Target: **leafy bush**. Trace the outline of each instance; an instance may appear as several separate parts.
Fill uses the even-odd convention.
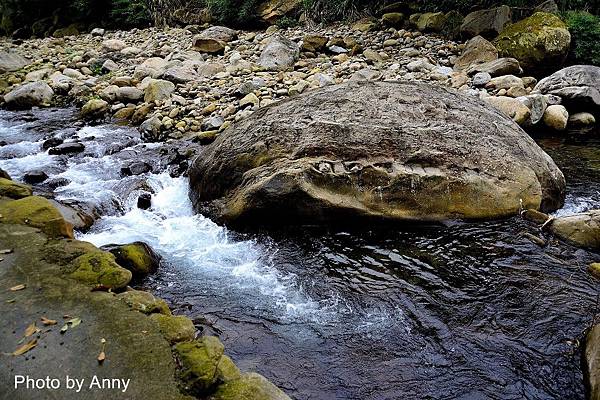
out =
[[[368,14],[380,8],[384,3],[384,1],[372,0],[303,0],[303,7],[311,19],[318,21],[351,20],[359,17],[363,14]]]
[[[571,63],[586,64],[600,65],[600,17],[591,14],[587,12],[579,11],[570,11],[565,14],[564,18],[567,24],[572,37],[571,48],[569,56]]]
[[[148,25],[150,22],[150,14],[148,5],[146,0],[112,0],[110,15],[112,22],[121,26],[139,26]]]
[[[256,11],[260,0],[206,0],[206,5],[214,19],[219,23],[236,25],[241,26],[246,26],[251,24],[256,21]]]

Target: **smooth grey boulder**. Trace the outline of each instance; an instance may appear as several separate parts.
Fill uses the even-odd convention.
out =
[[[479,35],[491,39],[497,36],[508,25],[512,22],[512,12],[510,7],[504,5],[493,9],[480,10],[472,12],[465,17],[460,29],[461,34],[466,37],[471,37]]]
[[[48,84],[42,81],[28,83],[15,88],[4,96],[4,100],[8,108],[19,109],[27,109],[36,106],[40,106],[49,104],[54,94],[54,92]]]
[[[518,61],[513,58],[499,58],[499,59],[486,62],[481,64],[477,64],[470,66],[467,70],[467,74],[473,74],[483,72],[489,73],[493,77],[505,75],[519,75],[523,72]]]
[[[534,92],[545,94],[555,95],[561,97],[564,103],[568,105],[590,109],[594,109],[600,107],[600,67],[589,65],[576,65],[574,66],[566,67],[539,81],[535,87]]]
[[[282,36],[275,36],[265,47],[262,51],[259,58],[258,63],[260,66],[268,70],[285,70],[291,68],[299,58],[299,48],[298,44]]]
[[[13,52],[0,51],[0,73],[3,73],[17,71],[28,65],[31,62],[24,57],[17,53]]]
[[[596,250],[600,249],[600,210],[591,210],[586,212],[555,218],[551,223],[549,227],[551,232],[561,239],[576,246]]]
[[[190,170],[190,196],[196,210],[227,223],[267,224],[345,222],[364,217],[396,220],[439,221],[454,219],[486,219],[516,215],[521,207],[553,211],[563,204],[565,185],[564,177],[552,160],[521,128],[499,111],[478,99],[453,90],[421,83],[405,82],[348,82],[304,93],[259,109],[251,116],[226,129],[195,160]]]

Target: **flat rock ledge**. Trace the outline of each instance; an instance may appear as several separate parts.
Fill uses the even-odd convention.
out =
[[[406,221],[440,221],[452,219],[489,219],[517,215],[522,207],[546,211],[560,208],[564,199],[565,183],[563,175],[549,156],[513,121],[482,101],[447,88],[415,82],[349,82],[315,90],[262,108],[225,131],[197,157],[190,170],[190,196],[196,209],[224,223],[263,223],[267,221],[313,223],[350,220],[361,217]]]

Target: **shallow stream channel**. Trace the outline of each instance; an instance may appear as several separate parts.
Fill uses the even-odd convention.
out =
[[[360,229],[318,229],[309,227],[267,231],[235,232],[193,213],[179,152],[168,145],[142,143],[136,130],[112,125],[86,126],[78,121],[74,109],[14,113],[0,112],[0,167],[18,180],[33,170],[42,170],[50,177],[35,187],[37,192],[84,208],[97,217],[91,227],[78,232],[78,238],[99,245],[144,241],[163,257],[159,272],[134,285],[165,299],[176,313],[191,317],[203,334],[219,335],[228,353],[242,369],[258,371],[297,400],[466,399],[585,399],[581,354],[582,333],[590,325],[598,307],[599,283],[586,271],[588,263],[600,260],[600,256],[551,239],[545,248],[531,242],[526,233],[542,236],[537,227],[517,216],[507,220],[476,223],[453,223],[432,227],[365,226]],[[588,136],[538,140],[539,144],[552,156],[567,177],[568,195],[561,216],[600,207],[600,140]],[[50,155],[42,144],[52,138],[83,143],[86,150],[75,155]],[[122,168],[144,160],[153,170],[136,175],[122,172]],[[143,210],[136,206],[141,193],[152,193],[151,209]]]

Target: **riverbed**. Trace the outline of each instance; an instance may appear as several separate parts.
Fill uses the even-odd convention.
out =
[[[78,122],[73,109],[0,114],[0,167],[19,180],[28,170],[43,169],[51,178],[36,189],[64,201],[84,203],[100,217],[88,232],[78,232],[78,238],[99,245],[145,240],[163,257],[158,273],[134,284],[166,299],[176,313],[188,315],[204,334],[217,334],[224,342],[227,352],[242,369],[258,371],[297,400],[332,399],[585,399],[581,361],[581,337],[597,310],[598,284],[586,271],[588,263],[599,259],[598,255],[552,240],[543,248],[531,242],[526,233],[543,236],[536,227],[517,216],[508,220],[473,223],[452,222],[438,227],[373,225],[350,229],[293,228],[265,232],[233,232],[194,212],[187,196],[188,185],[185,176],[176,176],[156,154],[170,151],[160,144],[143,144],[134,129],[109,125],[86,126]],[[567,203],[557,214],[563,215],[600,207],[600,142],[589,135],[539,139],[539,143],[565,172],[568,186]],[[75,156],[50,156],[41,146],[49,136],[84,142],[87,150]],[[154,165],[154,172],[124,177],[120,168],[141,158]],[[153,193],[151,210],[137,209],[137,197],[143,192]]]

